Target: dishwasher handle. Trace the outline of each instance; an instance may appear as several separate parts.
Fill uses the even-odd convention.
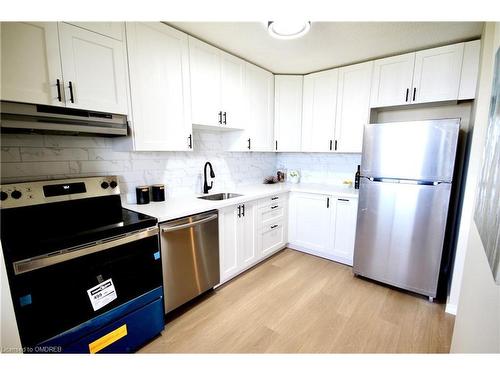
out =
[[[162,227],[161,230],[162,233],[170,232],[179,230],[192,227],[215,219],[219,216],[216,214],[214,214],[200,220],[184,224],[174,226],[170,227]]]

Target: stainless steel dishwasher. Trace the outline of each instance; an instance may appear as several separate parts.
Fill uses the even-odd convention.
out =
[[[186,302],[217,285],[220,281],[219,258],[218,212],[214,210],[166,222],[160,224],[164,291],[165,311],[168,313]]]

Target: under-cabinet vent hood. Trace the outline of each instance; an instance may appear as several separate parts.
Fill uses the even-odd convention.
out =
[[[81,135],[123,136],[127,136],[127,116],[123,115],[61,107],[13,102],[0,101],[0,124],[2,132],[17,133],[35,132],[38,133],[50,133],[76,135],[83,134]]]

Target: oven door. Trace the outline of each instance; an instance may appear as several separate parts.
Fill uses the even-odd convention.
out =
[[[29,347],[37,345],[59,335],[64,332],[73,330],[70,340],[78,340],[90,330],[95,330],[108,323],[106,319],[94,319],[98,317],[112,316],[116,319],[131,312],[122,308],[126,302],[141,300],[141,304],[150,303],[142,299],[149,292],[162,286],[162,275],[157,226],[86,246],[13,263],[14,271],[10,279],[13,299],[20,334],[23,345]],[[87,321],[93,321],[92,326],[82,330],[74,330],[77,326],[84,327]],[[131,308],[141,307],[128,303]],[[112,310],[114,314],[105,314]]]

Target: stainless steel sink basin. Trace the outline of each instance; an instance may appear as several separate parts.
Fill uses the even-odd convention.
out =
[[[242,196],[242,194],[230,193],[216,193],[218,194],[214,194],[203,196],[198,197],[198,199],[213,200],[223,200],[237,197]]]

